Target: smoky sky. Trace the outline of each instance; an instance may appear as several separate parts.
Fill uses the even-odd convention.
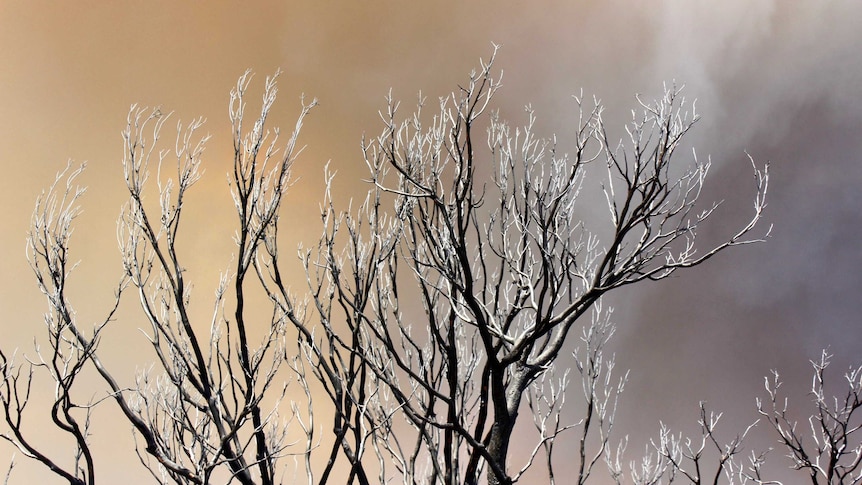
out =
[[[643,443],[662,421],[675,427],[694,423],[699,400],[727,413],[728,430],[755,419],[754,398],[762,394],[762,377],[774,368],[780,370],[800,406],[804,405],[811,360],[825,347],[835,354],[835,374],[859,360],[862,271],[860,192],[862,181],[862,34],[858,28],[862,2],[800,0],[697,2],[679,0],[615,1],[527,2],[284,2],[180,4],[159,1],[133,4],[4,2],[0,7],[0,155],[6,188],[0,195],[2,210],[0,313],[4,345],[32,348],[32,336],[40,331],[43,304],[30,277],[23,249],[32,203],[68,158],[89,163],[83,182],[90,186],[72,245],[81,263],[75,274],[78,317],[95,321],[110,298],[118,263],[113,226],[122,202],[121,131],[129,104],[160,105],[178,119],[206,116],[213,138],[207,150],[206,175],[194,191],[185,243],[199,294],[206,301],[230,258],[232,222],[225,175],[231,156],[226,111],[228,92],[245,68],[256,70],[258,82],[278,68],[282,70],[275,121],[287,129],[298,110],[300,94],[320,99],[320,107],[308,118],[302,142],[308,145],[297,167],[300,179],[290,200],[294,243],[315,241],[324,163],[337,170],[340,194],[361,193],[364,166],[359,157],[359,140],[380,130],[378,114],[390,89],[407,111],[420,91],[432,99],[450,93],[499,44],[498,68],[505,74],[495,107],[515,123],[524,122],[523,107],[529,103],[539,116],[538,127],[546,136],[556,132],[562,146],[575,117],[571,94],[595,95],[607,106],[606,121],[619,126],[630,119],[636,93],[648,99],[661,91],[663,83],[679,83],[702,117],[688,139],[700,158],[709,156],[713,164],[704,198],[723,201],[713,220],[699,233],[704,241],[716,241],[735,232],[751,215],[754,186],[748,154],[760,165],[770,162],[770,189],[766,218],[774,233],[766,243],[730,250],[704,265],[660,283],[627,289],[608,298],[619,331],[612,346],[620,368],[633,369],[620,409],[619,434],[631,433],[633,443]],[[105,339],[136,335],[134,321],[112,329]],[[129,349],[116,349],[116,362],[132,371],[144,362],[128,362]],[[9,462],[11,448],[0,448],[0,467]],[[40,473],[20,465],[18,481],[28,473]]]

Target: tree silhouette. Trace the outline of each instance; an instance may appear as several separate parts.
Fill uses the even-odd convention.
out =
[[[601,297],[628,284],[661,280],[680,270],[697,266],[727,248],[763,241],[770,229],[754,236],[765,206],[769,175],[753,163],[753,211],[750,219],[717,244],[703,246],[697,232],[719,206],[700,199],[711,163],[676,152],[699,117],[675,85],[652,103],[640,99],[621,141],[611,135],[600,102],[574,97],[577,123],[567,129],[570,154],[536,133],[534,112],[528,108],[524,125],[513,126],[492,109],[500,84],[491,56],[457,90],[402,117],[399,102],[389,97],[380,135],[361,141],[369,188],[362,202],[340,210],[332,194],[333,174],[327,173],[320,240],[299,254],[306,273],[307,291],[290,290],[279,231],[303,122],[317,101],[305,102],[287,141],[266,124],[276,99],[276,75],[265,80],[260,111],[249,127],[247,97],[251,73],[241,76],[229,99],[234,155],[230,181],[237,219],[233,267],[221,277],[209,322],[193,321],[188,283],[177,247],[186,197],[199,177],[207,136],[200,135],[202,120],[178,126],[174,150],[162,150],[159,141],[168,114],[132,107],[124,133],[124,174],[128,198],[117,227],[123,267],[114,305],[91,331],[79,324],[66,290],[71,234],[82,190],[75,182],[82,169],[67,168],[36,204],[27,251],[38,285],[48,300],[47,324],[49,347],[27,361],[0,352],[3,375],[0,397],[8,430],[2,437],[71,484],[95,484],[96,461],[87,436],[94,403],[75,401],[72,390],[83,369],[92,365],[107,387],[107,394],[135,430],[138,455],[157,483],[283,483],[285,466],[312,483],[514,483],[540,462],[554,484],[555,442],[563,432],[576,433],[577,473],[565,482],[585,484],[604,463],[618,483],[707,482],[701,459],[707,449],[719,454],[712,483],[774,483],[760,479],[762,455],[754,455],[745,467],[738,458],[746,431],[730,443],[720,443],[714,432],[719,416],[701,408],[701,440],[684,440],[663,427],[649,454],[626,471],[623,442],[611,443],[616,407],[627,376],[614,374],[614,358],[604,350],[615,329]],[[155,363],[130,385],[123,385],[100,360],[101,332],[115,318],[121,295],[136,292]],[[773,407],[759,406],[803,468],[824,480],[858,478],[858,446],[855,463],[823,469],[815,456],[846,457],[847,442],[831,440],[836,422],[849,439],[855,402],[828,414],[825,397],[816,402],[828,446],[806,451],[781,411],[774,385],[769,389]],[[50,419],[74,442],[73,462],[48,455],[23,423],[35,371],[46,373],[56,384]],[[584,409],[580,421],[566,423],[561,415],[573,380],[580,383]],[[516,429],[528,429],[532,420],[536,441],[527,456],[513,456],[511,443]],[[599,188],[605,212],[585,218],[589,187]],[[266,295],[264,310],[253,297]]]

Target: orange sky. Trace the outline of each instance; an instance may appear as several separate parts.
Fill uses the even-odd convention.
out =
[[[657,429],[658,421],[693,423],[698,399],[708,399],[735,419],[749,420],[762,375],[775,365],[795,376],[822,347],[829,345],[841,362],[854,360],[862,342],[858,288],[862,287],[858,182],[862,182],[862,35],[858,28],[862,2],[742,0],[695,2],[680,0],[404,2],[392,1],[193,2],[0,1],[0,162],[6,186],[0,193],[0,275],[0,346],[30,351],[44,308],[24,258],[24,241],[34,200],[68,159],[89,164],[81,181],[89,187],[72,248],[81,265],[72,281],[81,320],[99,318],[119,272],[114,226],[123,198],[120,131],[131,103],[161,107],[183,121],[203,115],[213,136],[207,151],[205,177],[194,190],[186,227],[190,267],[197,271],[196,292],[206,301],[230,256],[233,216],[224,175],[231,160],[227,113],[228,92],[245,68],[256,70],[259,79],[282,68],[275,122],[287,128],[297,113],[302,92],[322,103],[307,121],[302,139],[308,147],[297,168],[302,177],[289,200],[296,242],[316,240],[323,165],[331,159],[342,199],[361,188],[360,137],[380,129],[377,114],[390,87],[406,109],[420,90],[433,98],[453,90],[495,43],[502,44],[497,66],[505,72],[496,106],[518,122],[527,102],[537,109],[541,130],[564,137],[574,111],[569,96],[583,89],[608,103],[608,116],[624,122],[635,93],[656,93],[664,81],[685,82],[704,119],[692,135],[702,155],[711,154],[717,167],[710,195],[728,200],[714,235],[724,234],[745,218],[751,186],[744,149],[761,161],[772,160],[774,177],[770,220],[776,224],[775,236],[768,244],[726,254],[704,268],[640,292],[630,291],[614,300],[620,332],[616,345],[622,366],[635,368],[622,418],[637,438]],[[22,463],[13,476],[13,483],[32,483],[34,471]],[[119,339],[136,334],[131,323],[107,336]],[[0,443],[0,470],[8,463],[12,448]],[[116,346],[117,356],[128,357],[128,349]]]

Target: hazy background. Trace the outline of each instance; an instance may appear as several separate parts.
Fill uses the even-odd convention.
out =
[[[256,88],[266,75],[282,68],[275,122],[290,128],[303,92],[322,103],[308,119],[302,139],[308,146],[297,168],[302,178],[287,202],[295,243],[315,241],[324,163],[331,161],[343,201],[361,187],[360,137],[380,130],[378,112],[390,87],[407,110],[420,90],[433,99],[456,88],[495,42],[502,45],[496,66],[506,73],[495,103],[513,122],[522,122],[522,107],[530,102],[538,113],[540,131],[566,139],[573,115],[572,93],[595,94],[609,106],[605,118],[618,125],[628,120],[635,93],[656,94],[664,81],[683,83],[704,117],[690,137],[701,156],[711,155],[715,167],[706,197],[727,200],[704,237],[728,236],[749,217],[753,184],[745,150],[760,163],[772,161],[768,222],[775,224],[774,237],[764,244],[725,253],[705,266],[661,283],[624,291],[611,299],[620,331],[613,346],[620,367],[633,369],[620,412],[619,435],[629,433],[636,452],[661,421],[684,429],[696,421],[698,400],[727,413],[724,428],[731,434],[755,419],[754,398],[762,394],[762,377],[773,368],[781,370],[799,407],[804,406],[811,360],[826,346],[836,355],[834,373],[862,360],[860,319],[862,276],[860,189],[862,182],[862,1],[735,0],[716,2],[682,0],[501,2],[294,1],[290,2],[58,2],[1,0],[0,5],[0,160],[4,183],[0,195],[0,346],[31,351],[33,336],[41,333],[44,307],[24,257],[24,242],[34,200],[68,159],[89,163],[81,182],[90,186],[73,240],[73,258],[82,261],[71,283],[79,318],[86,323],[101,318],[120,272],[114,225],[123,198],[121,130],[131,103],[161,107],[179,119],[206,116],[212,138],[205,156],[206,175],[191,195],[184,244],[197,300],[207,311],[218,272],[229,263],[233,222],[225,175],[232,159],[226,109],[229,90],[247,67],[258,73]],[[140,323],[131,318],[116,322],[102,343],[108,359],[129,373],[149,359],[134,360],[141,347],[126,343]],[[118,454],[101,462],[102,478],[144,476],[133,457]],[[129,442],[127,424],[99,423],[93,440]],[[12,483],[33,483],[45,474],[19,460]],[[7,467],[14,449],[0,442],[0,470]]]

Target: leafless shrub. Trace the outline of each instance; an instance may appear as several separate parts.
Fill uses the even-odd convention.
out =
[[[639,101],[624,142],[610,139],[600,103],[575,97],[577,124],[571,128],[573,153],[560,153],[554,137],[540,137],[530,108],[523,126],[512,126],[493,111],[492,101],[501,85],[490,58],[458,90],[429,105],[423,97],[414,113],[402,119],[398,101],[389,97],[381,135],[362,141],[369,182],[367,197],[342,212],[332,198],[330,173],[321,212],[323,233],[317,245],[299,252],[309,285],[307,295],[298,297],[289,289],[278,236],[284,195],[291,186],[301,124],[316,102],[303,103],[294,130],[282,145],[279,130],[266,127],[276,96],[275,77],[266,79],[260,113],[246,126],[249,72],[240,78],[229,99],[235,161],[229,178],[237,217],[235,265],[223,273],[208,322],[193,321],[190,286],[179,250],[184,204],[198,179],[208,135],[201,135],[203,119],[177,125],[174,150],[163,150],[159,141],[169,114],[132,106],[125,131],[123,167],[128,199],[117,225],[123,272],[114,304],[103,321],[87,332],[77,321],[65,291],[71,230],[81,192],[73,182],[79,171],[64,172],[37,205],[28,247],[34,272],[48,303],[49,350],[21,366],[1,353],[3,378],[0,396],[11,433],[3,437],[71,483],[94,483],[94,461],[86,436],[92,403],[76,403],[70,392],[82,366],[93,365],[136,434],[138,455],[157,483],[280,483],[279,460],[291,454],[308,483],[333,482],[340,461],[348,483],[513,483],[541,461],[553,483],[555,442],[569,429],[579,437],[577,484],[586,483],[604,459],[618,478],[624,472],[609,456],[615,412],[627,375],[614,375],[614,360],[605,347],[615,330],[601,304],[603,295],[630,284],[664,279],[678,270],[699,265],[724,249],[760,241],[769,234],[751,235],[762,216],[768,184],[767,170],[754,168],[753,212],[750,220],[715,246],[698,245],[698,229],[718,207],[699,200],[710,165],[694,157],[681,164],[677,150],[698,117],[675,86],[653,103]],[[155,363],[129,386],[121,386],[99,358],[100,332],[113,318],[123,290],[136,293]],[[75,465],[65,468],[39,451],[21,426],[34,371],[45,369],[55,384],[54,424],[75,438]],[[702,450],[712,446],[725,458],[719,468],[729,470],[740,440],[721,446],[712,433],[718,417],[702,412],[702,442],[681,441],[664,430],[651,457],[631,472],[636,483],[654,483],[665,472],[700,480],[682,462],[697,464]],[[607,206],[607,226],[594,229],[580,219],[582,188],[595,180]],[[531,412],[538,439],[527,459],[511,456],[512,436],[524,410]],[[580,421],[565,423],[561,415],[575,371],[580,377],[584,414]],[[248,303],[255,292],[267,296],[266,322]],[[287,423],[299,428],[306,438],[290,442]],[[315,403],[325,400],[333,415],[322,418]],[[310,456],[323,453],[325,464],[316,468]],[[296,332],[297,347],[286,345]]]

